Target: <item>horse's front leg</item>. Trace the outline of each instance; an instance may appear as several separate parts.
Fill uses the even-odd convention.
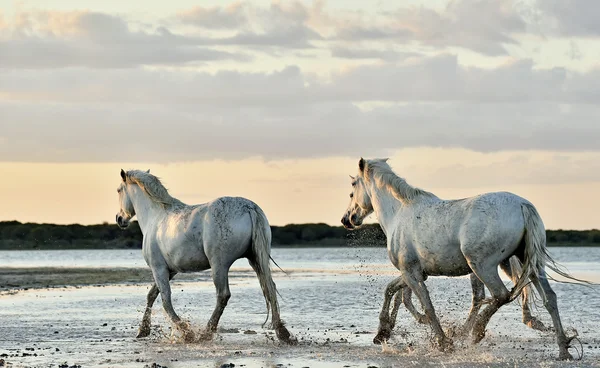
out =
[[[446,336],[437,317],[427,288],[424,282],[425,281],[422,270],[418,267],[412,267],[412,268],[403,272],[403,276],[406,283],[419,298],[428,321],[432,328],[437,340],[438,348],[442,351],[449,351],[453,350],[453,341]]]
[[[171,290],[169,280],[176,274],[169,271],[166,266],[161,267],[154,267],[152,270],[155,281],[157,286],[160,291],[163,307],[172,323],[183,333],[184,341],[187,342],[193,342],[196,336],[187,323],[181,320],[174,310],[171,299]]]
[[[373,343],[380,344],[391,337],[391,332],[393,328],[395,320],[390,318],[390,314],[389,310],[391,301],[395,294],[406,285],[402,279],[402,277],[398,277],[390,282],[387,286],[384,293],[384,299],[382,309],[379,318],[380,322],[377,335],[373,338]],[[398,311],[397,310],[396,306],[393,307]]]
[[[417,311],[417,310],[412,302],[412,291],[410,288],[406,287],[402,289],[402,295],[401,293],[402,301],[407,309],[419,324],[428,324],[427,317],[423,314]],[[395,322],[397,311],[396,305],[394,305],[394,310],[392,313],[392,318]],[[400,294],[397,295],[400,296]]]
[[[147,302],[145,310],[140,327],[139,328],[136,338],[141,338],[149,336],[151,331],[151,321],[152,307],[159,293],[159,290],[155,282],[148,293],[147,298]]]
[[[158,287],[156,283],[154,283],[151,288],[147,295],[147,302],[145,310],[140,327],[139,326],[138,334],[135,338],[141,338],[149,336],[150,333],[152,308],[154,303],[160,292]],[[177,274],[173,272],[169,274],[169,280],[173,278]]]

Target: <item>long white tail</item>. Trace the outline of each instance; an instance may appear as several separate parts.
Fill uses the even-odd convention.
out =
[[[588,284],[593,284],[587,281],[578,279],[570,275],[557,264],[549,254],[546,247],[546,234],[544,225],[540,216],[534,206],[528,203],[523,203],[521,207],[525,223],[525,240],[524,261],[522,267],[522,273],[512,291],[513,297],[516,297],[532,278],[539,278],[540,274],[545,277],[552,278],[544,273],[544,269],[547,267],[561,276],[568,279]]]
[[[279,318],[279,309],[276,286],[272,278],[270,266],[270,253],[272,236],[270,226],[264,213],[257,205],[254,211],[249,211],[252,222],[252,248],[255,259],[251,263],[256,271],[263,294],[265,298],[267,309],[267,318],[263,326],[268,320],[270,311],[272,315],[272,321],[275,323],[280,323]]]

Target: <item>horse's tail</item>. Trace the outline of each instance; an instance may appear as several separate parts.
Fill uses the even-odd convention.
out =
[[[521,207],[525,223],[525,233],[524,238],[525,242],[524,257],[521,274],[512,291],[513,298],[518,296],[531,279],[542,277],[552,278],[545,274],[545,267],[547,267],[561,276],[568,279],[582,283],[591,284],[587,281],[578,279],[568,274],[549,254],[546,247],[546,234],[544,225],[540,216],[534,206],[529,203],[523,203]],[[562,283],[567,281],[558,281]]]
[[[277,290],[271,274],[270,263],[271,258],[270,256],[271,240],[272,238],[270,226],[264,213],[257,205],[254,210],[249,211],[252,223],[252,247],[253,259],[249,259],[251,264],[257,274],[262,291],[265,298],[267,310],[267,317],[263,325],[264,326],[267,322],[269,318],[269,311],[273,317],[273,322],[279,321],[279,307],[277,297]]]

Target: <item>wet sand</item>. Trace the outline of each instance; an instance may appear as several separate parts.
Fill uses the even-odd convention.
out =
[[[553,333],[533,331],[520,323],[520,308],[516,302],[502,308],[489,324],[486,338],[478,346],[456,338],[454,353],[440,353],[431,344],[431,334],[426,326],[418,325],[404,309],[400,311],[396,328],[388,346],[373,345],[371,341],[376,332],[382,290],[393,275],[364,272],[342,272],[292,271],[288,276],[276,271],[275,280],[283,297],[281,301],[282,316],[300,343],[295,347],[282,346],[271,330],[260,328],[267,314],[257,281],[247,269],[232,270],[231,282],[232,298],[221,320],[219,332],[211,342],[183,344],[166,319],[159,298],[154,307],[151,337],[143,339],[135,339],[150,281],[149,271],[142,269],[72,269],[38,268],[33,269],[4,269],[0,271],[0,358],[5,366],[20,367],[76,366],[87,367],[220,367],[226,363],[231,367],[470,367],[600,367],[600,290],[554,283],[564,323],[570,331],[577,328],[584,351],[583,361],[559,362],[555,360],[558,352]],[[200,331],[214,308],[214,290],[209,272],[179,276],[173,282],[173,301],[176,311]],[[436,310],[446,329],[464,322],[470,304],[470,288],[467,278],[432,278],[427,281]],[[534,312],[549,326],[550,318],[542,307]]]

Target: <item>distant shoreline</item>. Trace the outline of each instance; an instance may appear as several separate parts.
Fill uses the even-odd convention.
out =
[[[113,247],[79,247],[75,246],[61,247],[39,247],[35,246],[31,247],[22,246],[20,247],[0,247],[0,252],[5,251],[40,251],[53,250],[51,251],[60,250],[141,250],[141,248]],[[327,248],[351,249],[362,248],[385,248],[385,245],[313,245],[309,244],[295,245],[277,245],[273,244],[271,248],[280,249],[304,249]],[[600,247],[600,245],[592,243],[588,244],[584,243],[569,244],[549,243],[546,245],[550,248],[561,247],[586,248],[593,248]]]
[[[141,249],[142,241],[142,234],[137,222],[133,221],[127,229],[120,229],[116,224],[82,225],[65,225],[30,223],[23,223],[16,221],[5,221],[0,223],[0,250],[29,250],[44,249],[48,250],[65,249]],[[341,226],[332,226],[322,223],[308,223],[280,226],[271,226],[273,248],[284,248],[385,247],[386,243],[386,238],[379,224],[367,224],[357,230],[350,231]],[[562,246],[571,247],[595,247],[600,246],[600,230],[592,229],[590,230],[546,230],[548,247]]]

